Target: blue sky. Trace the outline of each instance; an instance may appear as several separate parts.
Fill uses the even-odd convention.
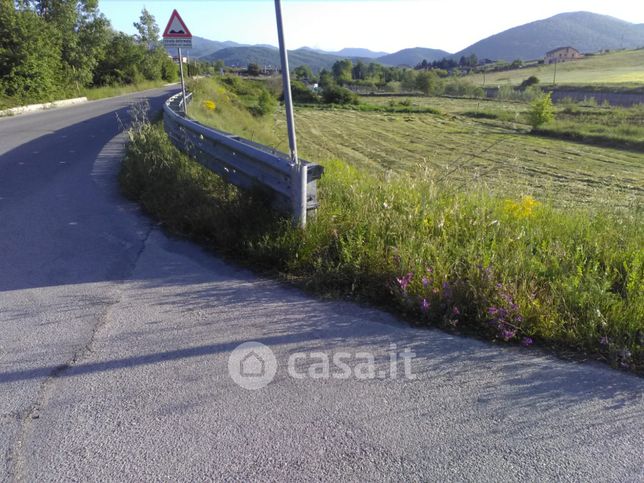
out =
[[[584,10],[613,16],[633,23],[644,23],[644,3],[640,0],[491,0],[467,2],[452,0],[282,0],[287,45],[291,49],[306,46],[328,50],[338,50],[344,47],[362,47],[378,51],[393,52],[404,48],[420,46],[456,52],[481,39],[511,27],[564,12]],[[273,0],[100,0],[99,7],[117,30],[134,33],[133,24],[144,5],[154,16],[163,30],[173,9],[177,9],[194,35],[220,41],[227,40],[250,44],[277,44],[274,5]]]

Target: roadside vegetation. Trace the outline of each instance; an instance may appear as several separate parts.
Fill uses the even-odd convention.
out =
[[[134,37],[114,31],[99,10],[97,1],[67,2],[56,2],[0,0],[0,109],[73,97],[85,96],[94,99],[161,85],[178,80],[178,68],[159,41],[159,29],[153,16],[144,7],[139,21],[134,24],[138,32]],[[192,67],[193,75],[206,67],[195,63]]]
[[[319,185],[321,206],[306,230],[294,229],[289,221],[267,211],[262,193],[243,193],[176,151],[159,126],[139,121],[130,133],[131,141],[121,175],[123,191],[174,232],[195,238],[224,255],[292,281],[316,293],[370,302],[394,310],[414,323],[508,343],[555,348],[561,354],[604,359],[616,366],[642,372],[644,359],[644,218],[641,208],[642,155],[542,138],[500,127],[498,119],[477,119],[453,113],[461,109],[472,111],[471,99],[456,107],[454,99],[441,99],[435,113],[399,114],[342,109],[324,110],[297,108],[300,148],[309,160],[323,163],[326,171]],[[258,110],[272,87],[258,82],[225,79],[196,82],[191,114],[206,124],[285,150],[283,114],[276,104]],[[547,200],[535,185],[548,183],[565,177]],[[493,166],[494,178],[481,176]],[[497,150],[507,142],[505,157]],[[520,154],[542,150],[531,158]],[[605,196],[619,202],[603,203]]]
[[[133,84],[117,85],[86,88],[80,91],[80,97],[86,97],[90,100],[95,100],[118,96],[140,91],[162,87],[168,83],[166,80],[154,80],[152,81],[146,81],[138,82]]]

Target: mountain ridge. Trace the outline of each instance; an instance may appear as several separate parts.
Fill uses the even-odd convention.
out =
[[[426,59],[428,63],[445,57],[457,59],[474,54],[480,59],[485,58],[510,61],[517,59],[530,60],[542,58],[547,51],[564,46],[572,46],[584,53],[595,52],[606,49],[636,48],[644,47],[644,24],[636,24],[608,16],[583,11],[564,13],[511,28],[483,39],[454,54],[441,49],[418,47],[404,49],[393,53],[377,56],[382,53],[363,48],[346,48],[333,52],[307,47],[290,50],[290,62],[293,67],[307,63],[315,71],[331,67],[335,61],[347,58],[393,66],[414,66]],[[279,50],[271,45],[248,45],[230,41],[220,42],[194,36],[190,56],[210,61],[223,60],[227,65],[242,67],[250,63],[274,66],[279,65]]]
[[[401,49],[400,51],[377,58],[376,60],[385,65],[398,66],[406,65],[407,66],[413,67],[424,60],[430,62],[441,59],[445,57],[450,57],[452,54],[441,49],[435,49],[420,47]]]
[[[568,12],[514,27],[498,33],[477,42],[454,54],[455,57],[474,54],[481,58],[511,61],[515,59],[529,60],[542,58],[546,52],[564,46],[571,46],[584,53],[597,52],[601,50],[630,49],[644,47],[644,24],[635,24],[610,16],[597,14],[590,12],[581,11],[577,12]]]

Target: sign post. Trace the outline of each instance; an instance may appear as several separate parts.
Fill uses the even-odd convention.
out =
[[[285,44],[280,0],[275,0],[275,6],[282,75],[284,96],[286,112],[291,164],[291,182],[293,194],[292,198],[293,202],[294,220],[302,229],[306,226],[307,208],[307,169],[299,160],[297,152],[297,147],[290,81],[290,76],[287,50]]]
[[[178,48],[178,57],[180,68],[184,115],[187,115],[187,107],[183,66],[182,48],[192,49],[192,35],[176,9],[174,9],[172,14],[163,34],[163,41],[166,48]]]

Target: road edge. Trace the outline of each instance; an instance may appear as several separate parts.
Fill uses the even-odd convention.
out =
[[[78,98],[67,99],[38,104],[31,104],[31,105],[15,107],[0,111],[0,118],[5,117],[18,115],[26,113],[62,107],[67,107],[88,102],[88,97],[80,97]]]

